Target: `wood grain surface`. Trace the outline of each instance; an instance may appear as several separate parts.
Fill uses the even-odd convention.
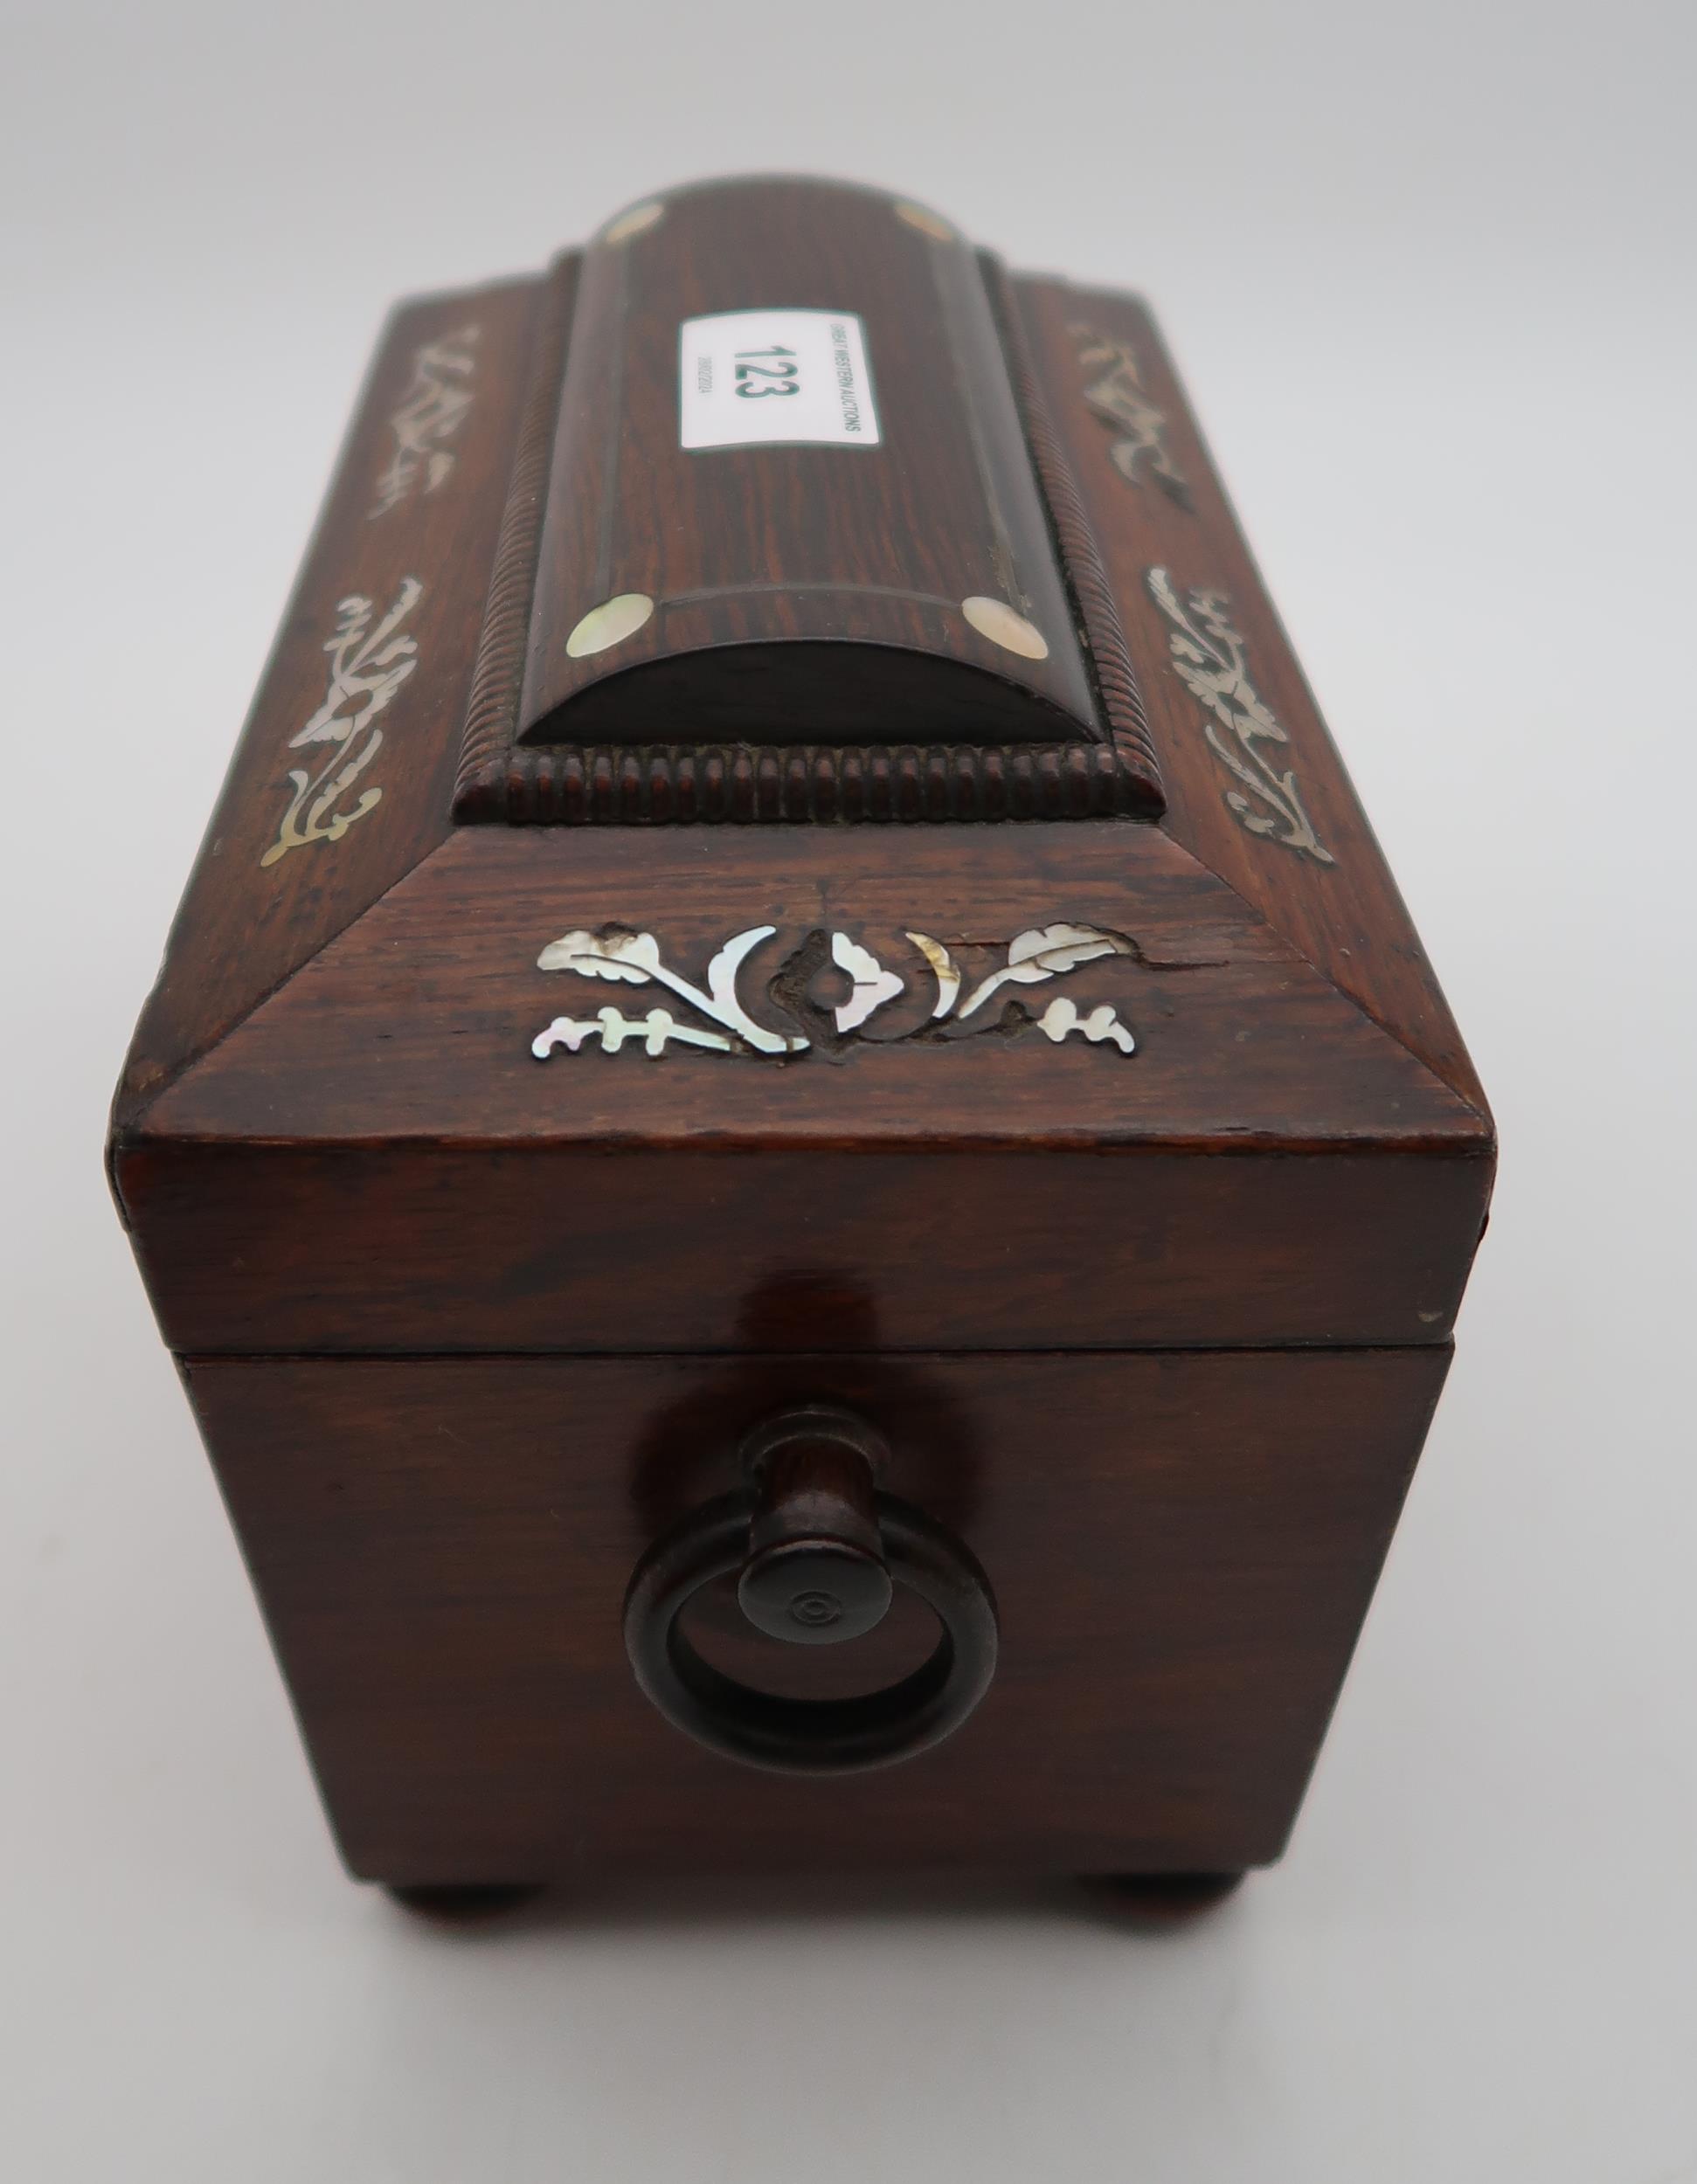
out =
[[[1271,603],[1150,314],[1135,297],[1029,280],[1018,288],[1041,376],[1103,551],[1130,639],[1167,799],[1164,828],[1254,905],[1322,973],[1421,1056],[1483,1116],[1486,1101],[1431,967]],[[1199,590],[1222,594],[1241,633],[1254,687],[1289,738],[1272,760],[1276,771],[1290,770],[1327,862],[1249,830],[1227,798],[1243,790],[1207,737],[1210,716],[1177,669],[1174,626],[1157,603],[1149,579],[1163,570],[1181,600]],[[1132,481],[1113,460],[1114,444],[1126,437],[1085,398],[1105,368],[1087,361],[1105,335],[1130,352],[1182,486],[1175,494],[1144,458]],[[1431,824],[1442,826],[1443,799],[1436,798]]]
[[[1314,1758],[1447,1364],[1446,1348],[1396,1352],[907,1359],[188,1361],[187,1374],[350,1866],[388,1883],[527,1882],[604,1871],[930,1868],[1097,1871],[1235,1870],[1278,1855]],[[733,1482],[737,1440],[767,1412],[801,1399],[851,1403],[890,1437],[892,1490],[929,1510],[979,1556],[996,1592],[1003,1634],[998,1676],[976,1715],[939,1748],[878,1773],[824,1781],[758,1774],[689,1743],[651,1710],[633,1683],[620,1640],[620,1601],[634,1560],[662,1524]],[[861,1647],[869,1688],[898,1668],[912,1632],[891,1626],[843,1648],[767,1648],[820,1691],[840,1686]]]
[[[928,830],[894,869],[875,833],[571,834],[543,830],[467,830],[405,881],[156,1102],[118,1150],[117,1178],[169,1338],[183,1349],[723,1348],[745,1344],[746,1316],[777,1289],[793,1292],[771,1346],[856,1347],[844,1327],[874,1316],[876,1344],[898,1347],[1436,1341],[1447,1332],[1487,1202],[1489,1133],[1476,1113],[1156,829]],[[598,1045],[538,1061],[530,1043],[560,1011],[646,1007],[655,993],[538,968],[545,943],[613,919],[649,931],[691,980],[733,932],[770,923],[745,988],[768,1026],[807,1024],[817,1046],[790,1058]],[[1119,933],[1135,952],[1087,962],[1047,988],[1119,1013],[1138,1051],[1042,1035],[1015,986],[977,1034],[930,1036],[935,985],[907,931],[941,935],[972,977],[1003,964],[1014,935],[1060,918]],[[831,1002],[848,988],[813,936],[844,929],[900,972],[904,990],[855,1038],[832,1044]],[[814,1014],[781,1013],[786,964],[811,949]]]
[[[554,442],[518,733],[520,742],[796,741],[861,740],[869,718],[892,743],[917,735],[994,742],[1104,735],[977,261],[962,238],[920,232],[883,192],[803,182],[749,181],[667,193],[661,218],[627,238],[599,239],[585,252]],[[876,445],[682,446],[679,328],[685,320],[772,307],[853,314],[863,322],[879,435]],[[627,593],[654,602],[647,625],[611,649],[573,659],[566,640],[586,612]],[[1046,658],[1025,659],[984,637],[961,612],[971,598],[995,599],[1030,621],[1048,646]]]
[[[128,1055],[116,1106],[120,1118],[137,1109],[364,910],[450,833],[449,800],[466,697],[512,446],[521,372],[537,284],[523,281],[430,297],[392,314],[361,396],[316,531],[235,751]],[[374,722],[384,743],[333,812],[347,812],[374,787],[381,798],[336,839],[315,839],[265,865],[292,800],[291,772],[317,774],[347,751],[333,741],[296,745],[329,693],[329,649],[350,598],[370,600],[375,628],[412,583],[419,599],[394,634],[414,644],[410,672]],[[454,341],[471,368],[447,383],[471,398],[451,438],[430,443],[401,499],[387,502],[399,442],[392,419],[419,395],[419,357]],[[451,467],[429,490],[428,453],[451,457]],[[345,722],[357,704],[344,701],[336,717]]]

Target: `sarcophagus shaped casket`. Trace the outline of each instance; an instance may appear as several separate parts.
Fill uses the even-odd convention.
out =
[[[348,1865],[393,1885],[523,1883],[611,1870],[973,1866],[1131,1873],[1231,1872],[1277,1856],[1292,1825],[1437,1398],[1493,1171],[1489,1115],[1435,980],[1266,599],[1149,319],[1131,298],[1011,276],[931,211],[873,190],[760,180],[685,190],[630,209],[543,275],[408,305],[392,318],[122,1077],[109,1146],[115,1193],[218,1471]]]

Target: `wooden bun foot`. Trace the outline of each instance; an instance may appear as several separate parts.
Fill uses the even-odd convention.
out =
[[[1098,1899],[1105,1916],[1124,1923],[1153,1927],[1167,1927],[1184,1924],[1215,1909],[1236,1890],[1245,1876],[1241,1870],[1175,1874],[1129,1874],[1081,1876],[1085,1888]]]
[[[480,1923],[495,1918],[544,1893],[542,1883],[425,1884],[389,1886],[385,1891],[398,1905],[421,1917],[446,1924],[462,1925]]]

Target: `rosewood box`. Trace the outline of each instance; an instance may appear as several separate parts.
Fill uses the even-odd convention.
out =
[[[823,182],[749,180],[675,191],[631,208],[542,275],[409,303],[391,319],[121,1081],[108,1148],[114,1192],[241,1541],[339,1844],[353,1873],[401,1887],[533,1883],[609,1870],[936,1867],[1225,1875],[1277,1858],[1292,1825],[1437,1399],[1493,1172],[1490,1116],[1431,971],[1261,585],[1149,316],[1132,297],[1012,275],[923,206]]]

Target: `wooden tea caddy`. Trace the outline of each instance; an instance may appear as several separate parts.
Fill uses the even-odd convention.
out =
[[[1225,1875],[1277,1857],[1292,1823],[1433,1409],[1493,1175],[1491,1119],[1430,969],[1272,612],[1148,315],[1131,297],[1009,275],[929,210],[873,190],[759,179],[674,191],[632,208],[543,275],[410,303],[392,317],[121,1079],[109,1139],[113,1186],[231,1510],[346,1863],[397,1887],[523,1883],[606,1871],[961,1867]]]

